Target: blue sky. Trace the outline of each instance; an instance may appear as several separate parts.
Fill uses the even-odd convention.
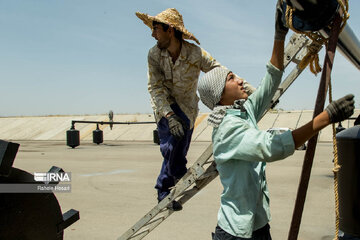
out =
[[[150,31],[135,15],[136,10],[154,15],[170,7],[176,7],[183,16],[186,28],[200,40],[201,46],[220,62],[256,86],[260,83],[272,50],[275,0],[225,0],[221,1],[209,0],[184,1],[165,0],[0,0],[0,71],[1,77],[0,116],[58,115],[69,114],[101,114],[113,110],[115,114],[128,113],[152,113],[147,90],[147,52],[155,43]],[[280,100],[279,108],[290,110],[313,109],[321,74],[315,77],[307,69],[295,82]],[[337,52],[333,72],[333,97],[338,98],[348,93],[355,94],[356,108],[360,108],[360,71]],[[360,38],[360,0],[350,0],[350,17],[349,24],[356,35]],[[200,110],[204,112],[209,111],[200,103]],[[324,57],[323,50],[320,56],[321,65]]]

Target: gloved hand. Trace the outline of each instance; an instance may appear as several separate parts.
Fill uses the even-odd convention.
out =
[[[169,126],[170,132],[175,138],[179,140],[179,139],[183,138],[184,135],[183,120],[176,115],[177,114],[172,114],[171,116],[167,118]]]
[[[334,123],[342,121],[350,117],[354,112],[354,99],[353,101],[354,96],[353,94],[349,94],[345,96],[344,97],[330,103],[325,109],[329,115],[329,116],[331,123]]]
[[[276,7],[275,24],[275,32],[274,39],[277,40],[285,40],[286,35],[288,31],[288,28],[282,20],[285,13],[282,8],[281,0],[278,0],[277,3]]]

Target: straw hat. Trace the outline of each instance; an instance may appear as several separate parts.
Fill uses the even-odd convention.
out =
[[[152,30],[153,28],[152,24],[154,20],[155,21],[166,24],[174,28],[183,33],[183,38],[185,39],[189,39],[194,41],[198,44],[200,45],[200,43],[197,38],[184,27],[183,19],[181,14],[174,8],[170,8],[168,9],[167,9],[155,16],[148,16],[150,15],[144,13],[136,12],[136,16],[141,19],[144,23],[146,25]]]

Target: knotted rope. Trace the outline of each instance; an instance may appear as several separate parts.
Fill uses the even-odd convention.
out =
[[[310,71],[316,75],[318,73],[322,70],[319,63],[319,58],[318,53],[322,47],[322,46],[323,45],[318,42],[313,42],[308,46],[307,47],[307,53],[300,62],[298,66],[301,70],[304,70],[309,64],[310,70]]]

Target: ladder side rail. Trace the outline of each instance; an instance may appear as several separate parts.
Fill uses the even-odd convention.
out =
[[[200,191],[206,186],[214,179],[218,176],[218,173],[216,169],[216,165],[214,161],[208,168],[206,171],[208,177],[196,181],[196,185],[189,191],[184,194],[183,195],[179,200],[180,203],[182,204],[186,203],[186,202]]]
[[[298,54],[306,45],[308,45],[311,40],[310,40],[303,34],[294,33],[290,38],[289,41],[284,50],[284,69],[289,65]]]
[[[173,200],[179,196],[189,187],[200,177],[207,171],[203,168],[203,166],[212,155],[212,144],[209,144],[209,145],[202,155],[199,158],[193,165],[193,166],[189,168],[187,172],[184,176],[185,177],[181,178],[174,188],[166,198],[167,198],[172,201]]]
[[[130,237],[135,234],[152,219],[171,203],[177,197],[183,192],[191,185],[194,183],[197,177],[202,176],[200,175],[206,171],[202,167],[212,155],[212,144],[210,144],[203,153],[185,175],[177,184],[173,191],[149,212],[143,217],[135,224],[120,237],[117,239],[122,240],[132,239]],[[173,211],[167,211],[170,213],[163,219],[165,220],[168,216],[172,214]]]

